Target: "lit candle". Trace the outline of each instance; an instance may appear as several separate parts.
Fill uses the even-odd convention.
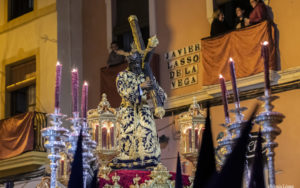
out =
[[[111,126],[110,129],[110,144],[111,148],[114,148],[114,126]]]
[[[265,95],[268,96],[269,96],[271,91],[270,88],[269,71],[269,53],[268,42],[266,41],[265,40],[262,44],[261,51],[261,55],[264,59],[264,70],[265,86]]]
[[[240,105],[239,96],[236,82],[236,78],[235,67],[234,62],[232,58],[229,59],[230,64],[230,68],[231,78],[232,86],[235,102],[236,109],[239,111]]]
[[[85,120],[86,121],[87,114],[87,110],[88,96],[88,83],[86,82],[85,81],[82,87],[82,97],[81,106],[82,116]]]
[[[59,112],[60,100],[60,96],[61,82],[62,66],[59,62],[57,62],[56,67],[56,78],[55,93],[55,111],[58,112]]]
[[[78,90],[79,86],[78,71],[77,69],[73,69],[71,74],[72,78],[72,101],[73,107],[72,112],[78,112]]]
[[[225,121],[227,123],[231,122],[229,120],[228,104],[227,97],[227,91],[225,83],[225,79],[224,78],[220,73],[219,78],[221,87],[222,97],[223,105],[224,107]]]

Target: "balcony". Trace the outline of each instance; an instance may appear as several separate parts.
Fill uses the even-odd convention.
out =
[[[19,178],[24,178],[26,173],[32,172],[37,170],[48,162],[46,150],[44,147],[44,140],[41,135],[40,131],[47,126],[47,119],[45,113],[37,112],[30,112],[18,115],[5,119],[0,121],[0,183],[3,183],[7,181],[13,181]],[[45,171],[40,169],[39,173],[42,175]]]

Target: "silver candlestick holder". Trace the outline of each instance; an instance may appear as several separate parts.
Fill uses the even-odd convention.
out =
[[[72,124],[71,128],[72,130],[72,131],[69,135],[68,143],[69,141],[69,147],[67,151],[72,160],[75,153],[77,145],[78,137],[80,133],[81,127],[81,118],[79,116],[79,112],[73,112],[73,117],[69,119]]]
[[[95,160],[94,151],[96,147],[97,143],[91,139],[89,132],[90,129],[87,124],[86,119],[83,119],[82,126],[82,136],[83,140],[82,147],[83,168],[84,187],[85,188],[86,188],[86,184],[87,180],[88,172],[90,168],[90,163]]]
[[[264,105],[263,106],[265,110],[256,116],[255,122],[261,126],[262,128],[262,134],[265,138],[266,142],[265,146],[267,151],[266,155],[267,157],[268,178],[268,182],[270,187],[271,188],[275,187],[276,183],[275,178],[274,157],[275,153],[273,149],[279,145],[275,142],[276,135],[277,136],[281,133],[281,129],[276,125],[280,123],[281,123],[284,117],[285,117],[282,113],[272,111],[274,107],[271,102],[279,98],[278,96],[272,96],[268,94],[271,92],[265,92],[264,96],[258,98],[258,100],[263,101]]]
[[[47,149],[49,153],[48,157],[50,161],[51,176],[50,187],[51,188],[56,188],[57,176],[56,178],[57,173],[58,163],[59,159],[61,158],[60,153],[65,147],[65,142],[64,138],[68,130],[62,127],[61,128],[62,123],[62,119],[66,117],[66,115],[62,114],[61,114],[59,109],[55,109],[55,112],[47,115],[51,118],[50,124],[51,122],[52,126],[50,127],[45,128],[41,130],[42,136],[46,138],[47,140],[45,144],[45,146]]]
[[[231,148],[233,148],[239,138],[240,138],[242,130],[245,128],[245,123],[246,125],[247,120],[244,120],[244,115],[242,112],[247,110],[247,108],[245,107],[240,107],[240,104],[236,102],[235,105],[235,109],[230,112],[235,113],[235,122],[231,123],[229,126],[228,131],[230,132],[231,136],[231,141],[232,143]],[[244,172],[244,187],[248,188],[247,187],[249,186],[250,178],[250,173],[251,175],[247,161],[246,162]]]
[[[230,110],[230,112],[235,114],[235,120],[234,122],[230,122],[230,118],[226,119],[225,123],[220,125],[226,128],[225,135],[222,139],[218,140],[218,149],[217,147],[219,159],[218,158],[219,168],[220,170],[224,164],[227,158],[231,153],[233,148],[240,136],[246,122],[246,120],[244,120],[244,116],[243,111],[247,110],[248,109],[246,107],[242,107],[241,108],[239,103],[235,102],[235,109]],[[248,165],[246,165],[244,178],[245,182],[245,187],[248,187],[249,182],[250,178],[250,172],[248,168]]]
[[[244,123],[246,122],[244,119],[244,114],[243,116],[242,112],[248,109],[245,107],[239,107],[241,106],[237,103],[235,103],[235,109],[231,110],[230,111],[230,112],[235,114],[235,121],[233,122],[230,121],[230,119],[226,119],[226,123],[220,125],[226,128],[225,135],[226,133],[225,137],[218,141],[219,147],[222,148],[223,148],[223,152],[224,156],[222,162],[223,164],[224,162],[224,161],[231,152],[233,147],[236,142],[236,140],[240,137],[242,129],[244,128]]]
[[[68,160],[64,160],[64,163],[66,167],[62,167],[62,169],[66,172],[63,172],[64,175],[59,180],[63,185],[67,186],[68,184],[70,172],[68,169],[71,167],[71,163],[73,160],[77,145],[77,143],[81,128],[81,119],[79,116],[79,112],[73,112],[73,117],[67,119],[70,121],[72,125],[71,128],[72,132],[68,132],[64,135],[67,139],[65,154],[67,155]]]
[[[230,126],[230,121],[226,121],[226,123],[220,125],[226,128],[226,130],[224,132],[225,136],[218,140],[217,139],[218,144],[217,151],[218,159],[217,157],[218,166],[219,171],[223,165],[224,165],[225,161],[230,153],[232,152],[232,147],[233,143],[231,134],[229,130],[228,131],[229,124]]]
[[[231,110],[230,111],[230,112],[235,114],[235,121],[227,124],[228,126],[228,130],[230,134],[231,138],[231,139],[233,142],[234,145],[235,143],[235,141],[239,138],[244,127],[244,125],[246,121],[244,119],[244,114],[242,112],[248,109],[245,107],[240,107],[240,104],[236,102],[235,105],[235,109]]]

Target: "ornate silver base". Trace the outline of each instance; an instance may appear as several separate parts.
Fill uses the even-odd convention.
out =
[[[57,177],[56,177],[58,165],[58,160],[61,158],[60,153],[65,147],[65,136],[68,132],[68,130],[62,127],[60,127],[62,123],[62,119],[66,116],[64,115],[59,113],[59,110],[57,110],[52,114],[48,114],[48,116],[52,119],[50,122],[53,126],[45,128],[41,130],[42,136],[46,138],[47,140],[45,147],[48,149],[49,153],[48,157],[50,160],[51,176],[50,187],[52,188],[56,188],[56,183]]]
[[[273,149],[279,145],[274,141],[276,137],[277,136],[281,133],[281,129],[276,125],[280,123],[281,123],[284,117],[285,117],[282,113],[272,111],[274,107],[271,103],[273,101],[279,98],[280,97],[274,96],[268,96],[264,95],[266,96],[260,97],[259,96],[258,100],[264,101],[264,105],[265,111],[264,111],[257,115],[255,122],[261,126],[262,128],[262,134],[265,138],[266,140],[266,144],[265,144],[267,151],[267,157],[268,177],[268,181],[269,185],[271,188],[275,187],[276,183],[275,178],[274,157],[275,153]]]

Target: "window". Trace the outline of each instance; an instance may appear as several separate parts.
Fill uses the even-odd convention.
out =
[[[36,96],[36,90],[35,81],[36,79],[35,74],[36,68],[35,57],[33,57],[23,61],[15,63],[6,67],[6,98],[7,96],[6,103],[6,115],[7,117],[16,115],[22,113],[35,110]]]
[[[35,0],[8,0],[8,21],[9,21],[18,17],[29,12],[33,11],[33,1]]]
[[[114,0],[116,1],[112,1],[112,15],[113,21],[112,19],[113,35],[112,40],[118,42],[120,48],[126,51],[130,51],[130,45],[133,41],[132,35],[129,23],[128,22],[128,17],[131,15],[136,15],[139,21],[139,26],[140,26],[145,45],[146,45],[149,37],[149,4],[148,0]]]

